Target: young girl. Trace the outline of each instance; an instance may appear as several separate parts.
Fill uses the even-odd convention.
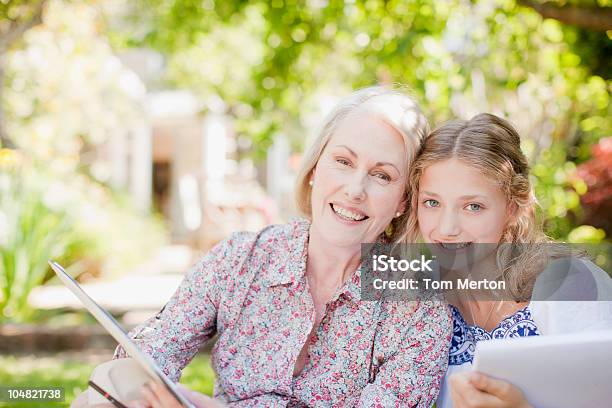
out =
[[[546,299],[569,300],[611,300],[612,282],[606,273],[587,260],[572,257],[569,248],[550,243],[535,221],[535,200],[529,180],[529,168],[525,157],[521,151],[519,135],[508,122],[491,114],[480,114],[468,121],[460,120],[447,123],[429,134],[411,171],[411,214],[408,221],[409,241],[421,240],[442,251],[451,251],[458,259],[464,251],[483,251],[484,244],[495,244],[493,254],[478,261],[478,269],[506,281],[505,300],[487,300],[475,293],[450,299],[454,330],[449,359],[449,368],[437,403],[439,408],[458,407],[530,407],[521,391],[511,384],[470,371],[476,342],[489,339],[566,333],[579,331],[612,328],[612,302],[563,302],[541,301],[544,296],[535,296],[539,288],[550,289],[541,279],[544,275],[551,277],[550,264],[564,259],[573,271],[574,286],[568,291],[568,285],[553,286],[557,291]],[[517,256],[517,246],[522,248]]]

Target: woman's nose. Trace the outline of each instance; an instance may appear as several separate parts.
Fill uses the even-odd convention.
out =
[[[459,221],[455,213],[450,209],[445,210],[440,219],[438,230],[439,234],[445,237],[449,237],[458,236],[461,230]]]
[[[345,194],[347,198],[352,201],[362,201],[365,197],[366,194],[365,189],[365,177],[358,172],[356,172],[348,181],[345,190]]]

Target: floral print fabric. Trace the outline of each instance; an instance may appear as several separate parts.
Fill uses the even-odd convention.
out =
[[[437,397],[441,379],[446,371],[452,327],[450,314],[444,303],[434,300],[403,302],[376,302],[360,300],[360,270],[339,289],[328,304],[320,325],[311,335],[315,311],[305,275],[309,222],[303,219],[296,219],[285,225],[270,226],[258,233],[237,233],[215,247],[194,266],[163,310],[129,333],[142,350],[149,354],[172,380],[178,381],[182,371],[205,342],[219,334],[210,358],[217,375],[215,398],[234,407],[327,407],[336,406],[389,407],[398,406],[431,407]],[[298,376],[293,376],[294,365],[305,342],[309,342],[308,361]],[[127,356],[120,346],[115,353],[115,358]]]
[[[454,366],[473,362],[477,342],[494,339],[523,337],[541,335],[533,319],[530,308],[527,306],[517,311],[511,315],[505,318],[490,332],[476,325],[469,325],[455,306],[449,305],[453,319],[453,333],[449,355],[449,365]]]

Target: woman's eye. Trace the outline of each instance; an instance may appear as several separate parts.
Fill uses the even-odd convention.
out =
[[[472,204],[468,204],[466,207],[467,210],[473,212],[477,212],[481,210],[482,210],[482,206],[480,204],[474,203],[470,203]]]
[[[347,160],[343,158],[338,158],[337,157],[336,162],[345,166],[349,166],[350,164],[351,163]]]
[[[432,199],[428,199],[423,202],[423,203],[425,207],[430,208],[434,208],[439,206],[439,202],[436,200]]]
[[[391,177],[388,175],[384,173],[375,173],[374,176],[384,181],[388,181],[387,182],[391,180]]]

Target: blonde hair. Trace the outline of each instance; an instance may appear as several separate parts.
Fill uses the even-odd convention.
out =
[[[316,166],[327,144],[337,128],[340,122],[353,113],[368,113],[374,115],[395,129],[402,137],[404,142],[407,166],[411,165],[422,142],[429,131],[429,125],[415,100],[398,89],[381,86],[373,86],[356,91],[345,98],[330,112],[324,121],[316,138],[305,154],[296,180],[295,197],[298,210],[307,218],[311,218],[311,190],[309,182],[313,170]],[[392,221],[393,231],[389,239],[393,242],[398,242],[405,239],[406,212]],[[409,188],[407,179],[405,188]]]
[[[520,136],[508,121],[491,114],[481,113],[469,120],[455,120],[438,127],[427,136],[411,169],[409,180],[409,199],[410,209],[407,221],[407,239],[411,242],[416,242],[420,238],[417,215],[419,184],[422,175],[426,168],[435,163],[454,158],[459,160],[477,169],[485,176],[497,182],[504,193],[512,213],[512,220],[508,224],[500,241],[497,259],[502,278],[508,282],[507,292],[517,301],[530,299],[535,279],[552,257],[556,258],[570,254],[568,250],[559,245],[538,245],[550,242],[536,218],[536,199],[529,178],[529,166],[526,158],[520,148]]]

